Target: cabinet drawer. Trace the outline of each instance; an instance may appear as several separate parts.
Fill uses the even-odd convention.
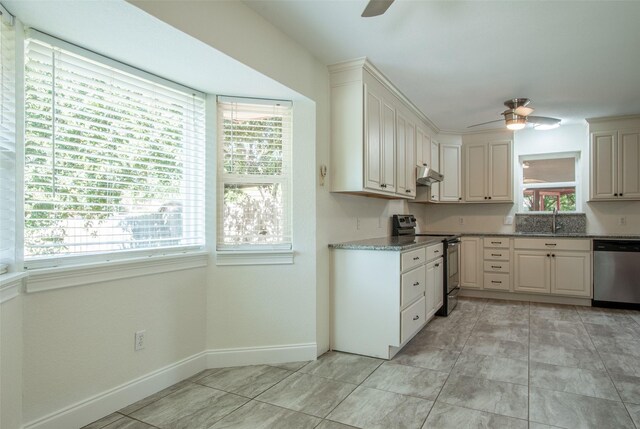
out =
[[[509,248],[509,238],[507,237],[487,237],[485,238],[484,239],[484,247],[487,248]]]
[[[416,333],[425,322],[426,308],[426,302],[424,297],[423,297],[401,312],[401,343],[403,343]]]
[[[425,266],[423,265],[401,275],[401,308],[403,308],[425,292],[426,270]]]
[[[514,248],[519,249],[563,250],[591,251],[591,240],[587,239],[564,239],[550,238],[548,239],[544,238],[540,239],[536,238],[516,238],[514,241]]]
[[[509,261],[510,257],[510,253],[509,250],[503,249],[485,249],[484,252],[484,259],[487,260],[496,260]]]
[[[429,261],[439,258],[443,256],[443,245],[444,244],[440,243],[436,245],[428,246],[426,249],[426,260]]]
[[[418,249],[402,253],[401,258],[401,270],[405,271],[417,266],[426,262],[426,250],[427,249],[423,248]]]
[[[489,272],[510,273],[510,261],[484,261],[484,272]]]
[[[509,273],[484,273],[484,289],[505,290],[509,290]]]

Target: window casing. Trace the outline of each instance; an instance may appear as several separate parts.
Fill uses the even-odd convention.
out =
[[[291,249],[291,157],[292,107],[291,102],[224,97],[218,97],[218,153],[217,250],[222,251],[270,251]]]
[[[24,254],[27,267],[34,268],[89,261],[97,261],[164,253],[203,247],[204,240],[204,95],[39,33],[35,32],[34,37],[26,40],[25,77]]]
[[[0,274],[9,269],[15,260],[15,208],[16,202],[15,193],[16,185],[15,181],[16,173],[16,130],[15,77],[16,55],[14,18],[0,6],[1,15],[0,20],[0,202]]]
[[[532,155],[521,156],[519,165],[520,189],[520,212],[541,212],[557,210],[561,212],[576,212],[581,210],[579,171],[579,153],[558,153],[556,154]]]

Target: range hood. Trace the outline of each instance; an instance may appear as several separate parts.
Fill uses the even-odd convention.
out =
[[[425,165],[423,166],[417,166],[417,184],[424,186],[429,186],[433,183],[441,182],[444,178],[444,176],[431,168]]]

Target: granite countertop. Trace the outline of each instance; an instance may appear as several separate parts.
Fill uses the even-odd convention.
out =
[[[331,244],[328,246],[333,249],[369,250],[396,251],[404,251],[439,243],[443,241],[444,237],[422,236],[390,236],[356,241]],[[444,236],[453,234],[443,234]]]
[[[512,232],[508,233],[500,232],[453,232],[429,231],[424,233],[430,234],[438,236],[393,237],[393,236],[331,244],[328,248],[337,249],[368,250],[397,251],[403,251],[430,245],[442,242],[444,237],[453,235],[483,237],[492,236],[509,237],[546,238],[550,237],[559,238],[577,238],[600,239],[627,239],[640,240],[640,235],[602,234],[578,233],[530,233]]]

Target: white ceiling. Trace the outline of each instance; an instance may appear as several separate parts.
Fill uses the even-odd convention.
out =
[[[202,42],[172,27],[123,0],[2,0],[2,4],[25,25],[132,66],[206,93],[273,98],[293,99],[297,96],[295,92]]]
[[[504,100],[516,97],[531,97],[535,115],[563,118],[563,123],[580,123],[586,118],[640,113],[640,1],[545,1],[537,0],[515,1],[424,1],[396,0],[384,15],[367,19],[359,17],[368,0],[249,0],[246,4],[308,49],[325,64],[366,56],[426,115],[443,131],[468,131],[467,126],[500,118]]]

